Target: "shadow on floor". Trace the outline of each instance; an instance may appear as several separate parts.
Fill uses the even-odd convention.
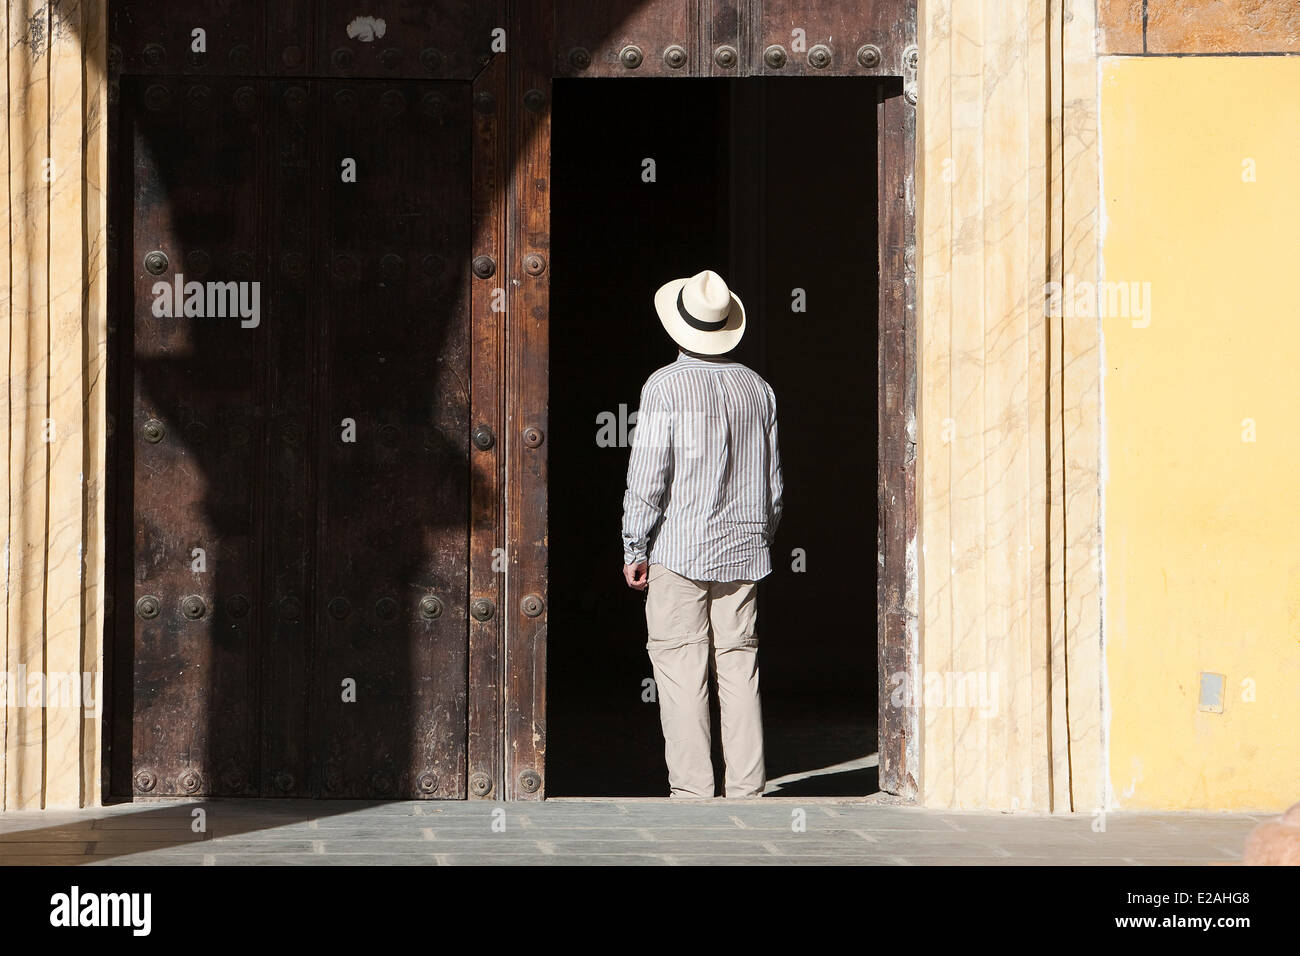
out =
[[[879,791],[876,761],[877,731],[874,712],[865,711],[860,702],[818,698],[763,698],[768,789],[764,796],[819,797],[867,796]],[[658,708],[653,702],[629,703],[627,697],[593,702],[580,716],[559,714],[549,725],[551,746],[548,752],[548,795],[559,797],[665,797],[668,792]],[[721,788],[724,767],[718,734],[719,716],[715,697],[713,704],[713,757],[715,778]]]
[[[0,866],[25,865],[83,865],[121,856],[194,844],[220,837],[232,837],[385,806],[404,806],[396,802],[287,800],[219,798],[189,802],[169,800],[148,808],[139,803],[96,809],[60,811],[56,810],[7,815],[0,829]]]

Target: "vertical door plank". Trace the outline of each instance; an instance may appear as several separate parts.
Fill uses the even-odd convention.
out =
[[[541,76],[679,76],[708,75],[701,63],[700,0],[659,0],[650,4],[644,0],[553,0],[547,7],[544,23],[541,14],[529,14],[533,30],[543,30],[549,37],[552,27],[551,7],[554,7],[554,62],[534,66]],[[680,66],[670,65],[664,58],[669,46],[680,46],[687,54]],[[636,46],[641,56],[638,64],[630,67],[619,55],[627,46]],[[542,41],[542,36],[511,31],[516,42],[532,46]]]
[[[124,130],[130,115],[123,103],[120,50],[110,42],[108,64],[108,148],[107,301],[108,305],[106,386],[107,398],[105,474],[106,509],[104,582],[105,627],[103,641],[103,698],[101,706],[104,758],[100,783],[105,794],[120,798],[132,796],[132,728],[134,716],[133,655],[133,568],[132,545],[134,470],[131,435],[133,411],[134,278],[127,263],[133,255],[133,132]]]
[[[315,61],[316,38],[313,21],[316,8],[315,0],[278,0],[273,4],[266,5],[264,30],[266,47],[263,61],[269,74],[278,77],[288,77],[310,75]]]
[[[318,84],[295,80],[269,83],[267,113],[270,170],[267,221],[270,270],[274,280],[264,301],[262,335],[266,353],[266,425],[257,472],[262,505],[258,539],[261,544],[267,597],[258,658],[261,703],[258,728],[261,770],[258,791],[262,796],[304,796],[309,793],[310,737],[308,708],[310,662],[323,605],[312,599],[312,570],[318,557],[315,548],[315,503],[318,490],[312,479],[313,346],[320,305],[320,261],[317,241],[317,192],[325,160],[313,149],[312,130],[318,107]]]
[[[880,87],[879,116],[880,313],[878,498],[880,554],[883,566],[878,577],[878,611],[880,638],[878,673],[880,739],[879,784],[884,791],[915,799],[919,787],[919,752],[917,586],[915,459],[916,341],[914,251],[914,188],[913,171],[915,109],[904,100],[901,83],[886,80]]]
[[[547,563],[547,501],[550,217],[549,213],[552,10],[551,0],[531,0],[513,4],[510,33],[516,43],[510,62],[508,105],[511,129],[507,277],[506,416],[508,573],[507,577],[505,687],[506,798],[535,800],[544,797]]]
[[[877,0],[869,4],[849,0],[748,0],[749,15],[753,20],[749,61],[754,75],[897,75],[900,71],[903,52],[908,43],[915,43],[915,29],[910,30],[910,40],[906,39],[906,32],[898,29],[900,23],[915,22],[915,3],[911,0]],[[859,50],[865,45],[875,46],[880,52],[880,59],[871,66],[859,60]],[[765,62],[764,51],[772,46],[782,46],[786,57],[779,66]],[[827,60],[817,59],[818,46],[830,51]]]
[[[701,68],[698,74],[724,77],[749,75],[753,72],[746,60],[749,46],[744,32],[749,28],[741,11],[747,7],[745,0],[706,0],[702,4]]]
[[[469,288],[463,270],[470,247],[470,84],[332,80],[321,82],[322,162],[326,167],[319,234],[329,272],[317,373],[327,378],[319,426],[323,450],[319,481],[320,570],[315,601],[325,606],[317,671],[322,795],[329,797],[464,797],[466,790],[468,487],[470,385]],[[339,164],[347,157],[356,160],[356,183],[342,182]],[[356,702],[343,700],[343,682],[355,680]],[[354,440],[345,440],[344,419],[354,423]]]
[[[135,602],[151,597],[156,603],[136,611],[134,659],[134,791],[141,796],[247,793],[256,774],[257,687],[253,654],[261,607],[260,570],[254,531],[258,524],[256,471],[263,434],[260,342],[264,326],[244,328],[240,316],[216,317],[216,301],[202,295],[202,316],[154,313],[164,287],[184,283],[243,283],[247,294],[270,276],[263,226],[265,86],[232,79],[142,77],[122,89],[134,151],[134,251],[125,266],[134,274],[134,421],[118,423],[132,431],[135,462],[134,512]],[[168,261],[157,275],[145,268],[147,255],[163,252]]]
[[[502,766],[501,677],[503,603],[505,599],[504,448],[502,393],[505,338],[505,266],[506,190],[508,174],[506,107],[507,59],[498,58],[475,80],[473,104],[473,244],[469,261],[479,263],[481,276],[467,270],[466,281],[471,284],[472,336],[472,428],[486,427],[490,432],[491,447],[471,446],[469,598],[472,612],[476,601],[491,601],[490,616],[471,614],[469,625],[469,797],[500,799]]]

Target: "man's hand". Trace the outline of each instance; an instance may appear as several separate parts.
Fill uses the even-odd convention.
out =
[[[648,561],[642,561],[635,564],[628,564],[623,566],[623,571],[626,582],[631,589],[642,591],[646,590],[648,586]]]

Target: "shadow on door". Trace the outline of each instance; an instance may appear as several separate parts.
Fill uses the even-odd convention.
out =
[[[548,639],[548,793],[553,796],[665,796],[668,786],[645,641],[644,596],[625,587],[621,573],[620,517],[633,414],[646,376],[675,358],[676,349],[653,313],[652,294],[663,282],[710,268],[722,274],[746,305],[749,330],[734,357],[764,375],[777,393],[786,510],[772,549],[773,573],[760,584],[758,626],[769,796],[859,796],[877,791],[876,479],[877,415],[877,173],[875,80],[855,77],[754,79],[560,79],[555,84],[552,157],[550,596]],[[723,779],[714,697],[715,776]]]

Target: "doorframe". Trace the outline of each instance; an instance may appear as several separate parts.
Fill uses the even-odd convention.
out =
[[[914,74],[909,85],[905,80],[878,87],[878,212],[879,283],[877,508],[878,562],[877,593],[878,661],[878,771],[880,789],[915,803],[920,793],[920,674],[918,510],[916,487],[918,342],[916,322],[915,199],[916,86]]]
[[[506,537],[509,549],[503,649],[504,794],[507,799],[544,799],[547,565],[547,431],[549,340],[550,170],[551,112],[557,60],[554,0],[513,0],[507,21],[515,49],[509,60],[507,112],[510,167],[506,216],[505,455]],[[879,788],[907,802],[917,802],[920,786],[918,507],[916,493],[918,367],[915,258],[915,177],[918,53],[915,0],[891,0],[873,14],[893,17],[877,68],[862,72],[873,77],[877,118],[878,243],[877,658]],[[756,3],[743,3],[749,21],[740,25],[745,53],[734,76],[765,75]],[[691,58],[707,65],[687,75],[717,76],[712,59]],[[707,53],[703,30],[693,46]],[[818,70],[800,69],[800,75],[819,75]],[[820,75],[846,75],[828,69]]]

